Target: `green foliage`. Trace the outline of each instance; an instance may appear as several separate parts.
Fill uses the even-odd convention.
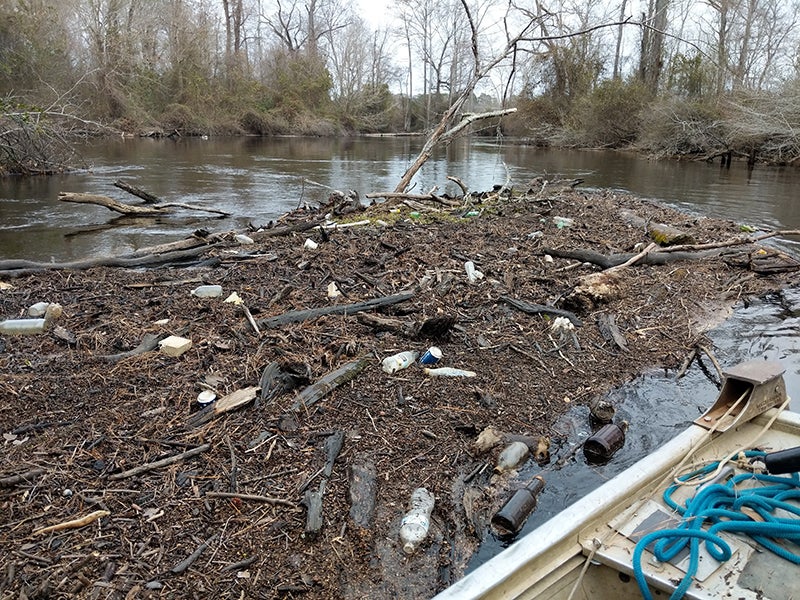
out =
[[[323,58],[317,55],[310,56],[305,54],[282,51],[276,51],[273,55],[264,101],[269,105],[279,109],[286,114],[299,114],[305,112],[321,113],[330,107],[330,93],[332,86],[332,79]]]
[[[713,83],[713,73],[710,67],[705,64],[699,51],[692,56],[689,56],[679,53],[674,56],[668,67],[667,80],[667,89],[675,95],[691,98],[700,98],[706,91],[711,92]]]
[[[624,147],[634,142],[640,130],[640,115],[650,95],[642,83],[636,79],[626,82],[618,79],[603,81],[591,93],[577,100],[570,116],[570,128],[579,144],[594,147]]]

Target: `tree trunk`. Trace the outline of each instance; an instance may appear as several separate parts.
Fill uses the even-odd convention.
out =
[[[620,63],[621,49],[624,29],[624,25],[622,23],[625,19],[625,15],[627,0],[622,0],[620,10],[620,19],[619,17],[620,24],[618,27],[618,33],[616,43],[614,64],[613,69],[613,79],[620,79],[620,68],[619,70]]]

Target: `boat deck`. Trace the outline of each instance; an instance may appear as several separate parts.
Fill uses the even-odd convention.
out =
[[[670,594],[690,570],[695,572],[684,597],[696,600],[726,599],[745,600],[800,600],[800,566],[766,549],[750,536],[724,532],[719,535],[730,547],[732,554],[728,560],[719,562],[709,552],[704,541],[699,542],[696,569],[692,565],[689,550],[685,549],[671,560],[662,562],[655,558],[652,543],[642,552],[640,561],[642,573],[656,598],[659,592]],[[616,516],[582,531],[579,537],[584,556],[590,557],[590,564],[583,579],[588,582],[595,579],[591,569],[609,567],[624,581],[630,581],[634,576],[632,564],[636,545],[644,536],[660,530],[676,529],[683,517],[667,505],[662,496],[665,485],[661,486],[615,513]],[[699,461],[735,451],[737,442],[754,437],[765,424],[764,417],[740,425],[736,436],[723,436],[696,456]],[[778,420],[763,439],[762,450],[773,451],[798,445],[797,431],[793,425]],[[745,474],[735,488],[739,492],[769,485],[752,477],[752,472],[738,467],[732,470],[734,475]],[[698,492],[697,486],[684,486],[677,491],[673,499],[682,506]],[[798,553],[798,544],[783,540],[776,542],[791,553]],[[586,598],[606,596],[586,589]],[[789,512],[777,516],[785,518],[797,518]],[[758,520],[758,515],[750,511],[748,516]],[[800,506],[796,500],[789,500],[790,505]]]

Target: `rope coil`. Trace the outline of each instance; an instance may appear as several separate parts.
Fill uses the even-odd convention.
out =
[[[743,534],[777,555],[796,564],[800,564],[800,552],[792,552],[778,542],[784,540],[800,547],[800,506],[787,502],[791,500],[800,500],[800,477],[797,472],[787,476],[745,473],[734,476],[724,484],[716,483],[702,487],[682,505],[672,498],[674,492],[699,477],[703,481],[709,473],[716,472],[721,464],[716,462],[682,476],[664,491],[663,497],[665,504],[683,516],[679,527],[648,533],[637,542],[632,559],[635,578],[645,600],[653,600],[642,569],[641,559],[645,548],[654,543],[652,552],[657,561],[668,562],[688,547],[690,559],[686,574],[669,599],[680,600],[685,594],[698,570],[700,543],[704,540],[709,555],[721,562],[728,560],[732,553],[730,546],[719,534],[723,532]],[[745,458],[762,458],[766,453],[759,451],[746,451]],[[741,488],[736,485],[745,482],[759,482],[760,487]],[[788,513],[791,517],[780,516],[779,510]],[[754,513],[760,521],[749,515]]]

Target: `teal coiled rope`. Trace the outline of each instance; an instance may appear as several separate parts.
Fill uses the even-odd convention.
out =
[[[688,547],[690,559],[686,574],[672,594],[669,600],[680,600],[686,593],[698,568],[700,543],[705,542],[707,550],[712,557],[721,562],[728,560],[732,553],[731,548],[718,534],[723,531],[748,535],[763,547],[796,564],[800,564],[800,553],[790,552],[775,540],[787,540],[800,548],[800,507],[787,501],[800,499],[800,477],[797,472],[787,476],[780,476],[744,473],[733,477],[724,484],[714,484],[703,487],[683,505],[679,505],[671,496],[681,485],[675,483],[664,492],[664,502],[683,517],[678,528],[656,531],[646,535],[637,542],[633,556],[634,574],[644,600],[653,600],[646,582],[641,563],[642,555],[646,547],[655,542],[652,551],[656,559],[662,562],[671,560]],[[714,471],[720,463],[715,463],[678,478],[683,482]],[[737,489],[736,483],[755,480],[761,483],[761,487]],[[766,456],[763,451],[747,451],[744,456],[751,458]],[[764,521],[756,521],[742,511],[743,507],[753,511]],[[794,517],[778,517],[779,509]],[[708,529],[703,529],[703,525],[711,525]]]

